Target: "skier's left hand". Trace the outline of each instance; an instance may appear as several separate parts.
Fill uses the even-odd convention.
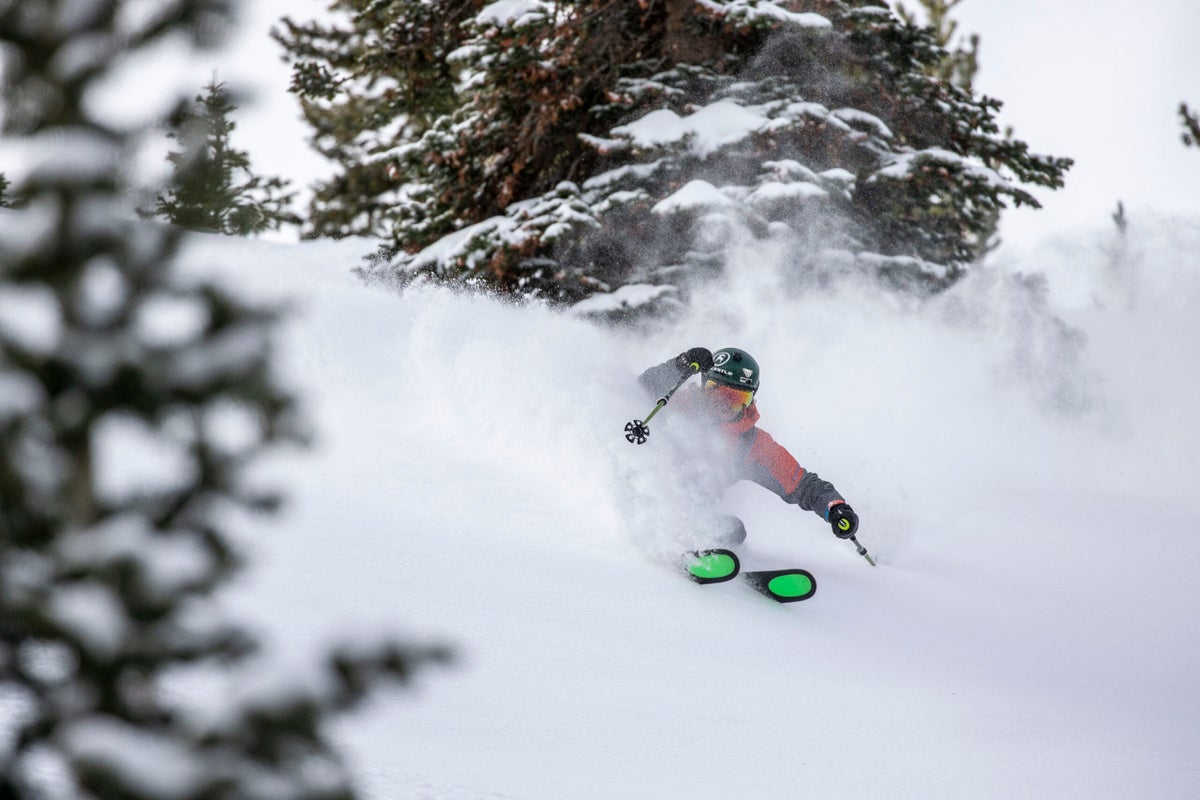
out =
[[[706,348],[700,347],[693,347],[679,355],[676,359],[679,366],[686,370],[694,370],[702,373],[712,368],[714,364],[712,352]]]
[[[832,506],[827,511],[826,518],[831,524],[834,534],[840,538],[847,539],[853,536],[857,532],[859,521],[857,515],[851,507],[843,501]]]

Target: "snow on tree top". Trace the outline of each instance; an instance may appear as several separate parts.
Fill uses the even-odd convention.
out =
[[[132,414],[112,413],[96,422],[93,437],[93,458],[97,470],[96,495],[113,504],[131,501],[135,498],[153,493],[169,493],[183,490],[196,475],[185,445],[160,436],[154,427]]]
[[[144,795],[170,800],[194,796],[200,786],[206,779],[206,765],[197,759],[181,744],[150,730],[137,727],[115,717],[96,714],[65,725],[62,735],[63,744],[73,758],[86,764],[98,765],[119,775],[123,785],[133,787]]]
[[[786,10],[776,3],[765,0],[730,0],[726,2],[717,2],[713,0],[697,0],[699,5],[718,15],[745,19],[748,23],[760,20],[775,20],[806,28],[823,29],[832,28],[832,23],[821,15],[809,12],[799,13]]]
[[[15,184],[37,181],[55,183],[88,177],[101,181],[123,158],[120,146],[100,133],[76,126],[56,128],[29,136],[8,138],[0,147],[0,170]]]
[[[63,586],[50,594],[44,605],[44,611],[47,618],[73,635],[91,655],[102,659],[110,657],[118,651],[129,632],[130,622],[122,603],[109,587],[94,581],[88,581]]]
[[[667,285],[627,284],[608,294],[597,293],[571,306],[571,313],[580,316],[594,315],[603,316],[615,312],[628,311],[652,304],[677,293],[677,288]]]
[[[815,184],[804,182],[783,183],[775,181],[763,183],[749,195],[748,200],[751,204],[756,206],[779,201],[791,201],[828,196],[828,192]]]
[[[57,348],[63,337],[63,311],[53,291],[43,286],[31,286],[21,287],[9,285],[0,289],[0,340],[8,340],[31,352],[45,355]],[[6,237],[0,236],[0,245],[8,245]]]
[[[994,170],[974,160],[941,148],[928,148],[919,151],[894,155],[889,164],[872,175],[869,181],[874,181],[879,177],[902,179],[909,176],[916,168],[933,163],[960,169],[970,176],[985,182],[990,186],[998,188],[1007,188],[1010,184]]]
[[[682,118],[671,109],[657,109],[633,122],[611,129],[615,139],[584,138],[604,153],[628,147],[651,148],[688,142],[692,154],[700,158],[707,158],[723,147],[737,143],[757,132],[766,132],[788,126],[801,119],[813,119],[846,131],[863,130],[885,139],[894,138],[891,129],[878,117],[855,108],[840,108],[832,112],[821,104],[808,101],[759,105],[743,105],[729,98],[722,98]]]
[[[818,176],[813,170],[794,159],[782,159],[777,161],[768,161],[763,163],[764,168],[772,171],[775,176],[781,180],[786,179],[795,179],[807,181],[814,183],[818,181]]]
[[[872,132],[881,137],[888,139],[894,138],[890,128],[881,120],[877,117],[861,110],[852,108],[840,108],[831,112],[833,116],[859,129],[869,128]]]
[[[665,164],[665,160],[661,159],[649,163],[641,164],[632,164],[609,170],[593,177],[584,182],[583,186],[584,190],[602,190],[612,185],[631,177],[640,179],[652,176],[659,168]]]
[[[841,183],[853,183],[856,179],[855,175],[846,169],[840,168],[833,168],[821,172],[820,177],[826,180]]]
[[[120,515],[88,529],[69,531],[55,545],[55,551],[65,565],[79,569],[97,565],[136,564],[135,575],[140,589],[164,600],[187,587],[201,584],[214,569],[213,556],[204,545],[200,534],[189,530],[157,531],[143,515],[129,513]]]
[[[497,241],[508,247],[519,248],[533,237],[540,237],[544,241],[551,241],[567,232],[575,225],[593,226],[597,224],[592,212],[580,199],[580,188],[572,182],[564,181],[558,184],[553,191],[543,196],[511,204],[502,215],[497,215],[461,229],[444,237],[407,260],[406,270],[417,271],[433,268],[439,274],[455,268],[475,269],[484,257],[475,245],[480,238]],[[633,193],[625,193],[632,199]]]
[[[723,207],[729,207],[736,204],[712,184],[702,180],[696,179],[690,181],[681,188],[654,206],[652,212],[656,214],[666,214],[698,208]]]
[[[545,14],[546,8],[543,3],[532,0],[497,0],[484,8],[476,15],[475,20],[476,25],[503,27],[509,25],[517,26],[540,20]]]
[[[656,147],[688,140],[693,153],[703,159],[722,147],[738,142],[768,125],[770,120],[761,113],[761,107],[745,107],[731,100],[723,99],[704,107],[683,118],[668,109],[656,110],[631,123],[612,129],[613,134],[627,138],[637,147]]]
[[[36,382],[26,374],[9,371],[0,371],[0,426],[20,417],[34,413],[43,398],[43,392]]]

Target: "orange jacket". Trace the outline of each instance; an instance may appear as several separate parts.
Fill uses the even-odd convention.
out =
[[[706,411],[703,392],[695,385],[686,387],[676,394],[675,398],[684,413],[699,424],[720,431],[728,445],[733,461],[731,465],[735,479],[749,480],[771,491],[786,501],[812,511],[825,518],[829,507],[843,499],[832,484],[802,467],[794,456],[768,433],[756,426],[761,416],[754,401],[737,419],[728,421],[716,419]],[[685,373],[674,359],[645,371],[638,382],[653,394],[666,392]]]

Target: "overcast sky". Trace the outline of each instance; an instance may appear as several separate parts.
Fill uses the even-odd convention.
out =
[[[1034,192],[1045,205],[1042,211],[1008,213],[1004,230],[1005,239],[1016,242],[1062,229],[1104,223],[1120,199],[1135,213],[1148,209],[1200,218],[1200,149],[1183,147],[1177,108],[1182,100],[1200,109],[1200,3],[1195,0],[1148,0],[1120,4],[1111,0],[964,0],[955,13],[962,31],[981,35],[980,69],[976,90],[1004,101],[1001,119],[1037,152],[1076,159],[1063,190]]]
[[[955,12],[962,33],[979,33],[982,43],[976,89],[1005,102],[1001,120],[1037,152],[1076,159],[1063,191],[1035,191],[1045,207],[1042,211],[1009,211],[1002,230],[1006,243],[1027,243],[1058,231],[1107,224],[1118,200],[1123,200],[1133,216],[1148,209],[1200,218],[1200,150],[1183,147],[1177,109],[1181,100],[1200,108],[1200,0],[1145,0],[1118,4],[1112,0],[964,0]],[[280,60],[280,48],[266,36],[273,22],[286,13],[299,20],[326,14],[326,0],[248,0],[242,24],[228,52],[181,65],[164,59],[161,69],[177,72],[182,85],[204,81],[217,68],[222,78],[258,88],[253,102],[246,101],[238,114],[238,145],[250,150],[254,168],[260,173],[284,175],[303,187],[330,168],[308,148],[294,97],[285,92],[290,72]]]

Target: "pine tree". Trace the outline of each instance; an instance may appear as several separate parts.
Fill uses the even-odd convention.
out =
[[[0,293],[9,301],[0,322],[0,717],[0,797],[123,800],[284,797],[302,799],[351,798],[350,782],[325,733],[331,713],[355,705],[378,679],[403,676],[444,652],[384,642],[332,652],[322,682],[309,687],[276,685],[270,695],[222,699],[222,713],[202,721],[188,712],[184,695],[163,682],[211,671],[249,676],[257,643],[244,626],[226,616],[211,594],[227,583],[241,559],[229,539],[230,510],[269,510],[276,497],[247,483],[245,471],[260,454],[301,435],[295,399],[279,386],[270,367],[274,309],[248,305],[217,282],[179,274],[172,262],[182,231],[137,221],[124,167],[143,133],[94,117],[91,91],[120,57],[162,44],[210,44],[221,39],[230,6],[221,0],[180,0],[152,14],[141,3],[99,2],[75,6],[67,16],[58,0],[25,0],[0,6],[0,37],[6,106],[3,134],[31,157],[15,189],[27,203],[8,211],[0,236]],[[119,467],[145,466],[153,477],[130,482]]]
[[[195,99],[195,103],[175,120],[167,136],[181,146],[166,157],[174,167],[171,187],[159,196],[152,213],[184,228],[236,235],[246,235],[276,229],[285,224],[297,224],[301,221],[289,208],[295,193],[286,193],[288,182],[278,177],[263,178],[252,173],[248,153],[232,147],[231,135],[236,126],[231,117],[237,107],[225,85],[214,78]]]
[[[1024,143],[1002,136],[994,119],[1001,103],[936,77],[948,57],[932,29],[908,24],[868,0],[641,0],[545,0],[486,5],[443,0],[421,4],[421,14],[466,22],[435,39],[457,72],[433,83],[450,109],[420,118],[404,103],[407,72],[395,68],[391,85],[363,91],[375,73],[346,71],[329,58],[342,41],[369,40],[372,30],[386,31],[395,53],[422,45],[411,4],[352,4],[375,15],[351,14],[346,28],[294,27],[281,40],[295,59],[296,89],[306,106],[323,112],[315,133],[359,143],[354,174],[348,169],[322,188],[320,204],[372,209],[355,230],[388,238],[369,273],[466,281],[570,303],[633,283],[655,287],[641,295],[674,301],[690,283],[725,269],[729,233],[743,229],[793,254],[787,267],[799,283],[816,274],[867,270],[900,285],[933,290],[950,284],[984,252],[998,212],[1010,204],[1038,206],[1021,184],[1059,186],[1070,160],[1034,155]],[[386,96],[393,101],[374,116],[359,115],[356,100]],[[722,125],[726,134],[713,142],[695,132]],[[350,174],[373,176],[371,181],[350,181]]]
[[[9,182],[6,176],[2,173],[0,173],[0,208],[7,207],[10,205],[10,200],[8,196]]]
[[[1189,108],[1186,103],[1180,103],[1179,112],[1184,129],[1182,137],[1185,146],[1194,147],[1200,147],[1200,116]]]
[[[312,129],[311,143],[318,152],[338,165],[339,174],[316,187],[308,219],[310,236],[378,235],[385,228],[396,201],[396,179],[386,152],[396,142],[417,138],[432,122],[453,111],[460,101],[456,93],[458,66],[450,57],[467,39],[463,25],[485,4],[479,0],[442,0],[430,3],[374,2],[370,0],[332,0],[330,10],[348,17],[348,25],[299,24],[286,17],[273,35],[295,60],[292,91],[299,96],[304,115]]]
[[[947,52],[940,62],[932,66],[930,72],[941,80],[952,84],[970,93],[979,68],[979,51],[980,37],[976,33],[968,37],[969,49],[953,43],[958,30],[958,22],[951,17],[951,12],[964,0],[917,0],[919,7],[924,11],[928,26],[932,32],[935,43]],[[920,24],[916,14],[902,4],[897,4],[897,13],[906,24],[916,26]]]
[[[958,31],[958,21],[952,18],[951,14],[964,0],[916,0],[925,17],[935,43],[946,52],[940,61],[926,66],[926,73],[944,82],[953,84],[969,94],[973,92],[974,81],[979,69],[980,36],[972,33],[967,39],[969,46],[965,48],[955,41]],[[1001,209],[997,208],[991,212],[989,220],[982,226],[976,239],[984,244],[976,248],[978,259],[999,248],[1001,242],[997,234],[999,226]],[[917,13],[898,3],[896,7],[897,13],[906,24],[913,26],[920,25]],[[1002,165],[990,160],[984,162],[989,169],[1000,169]],[[1014,130],[1010,127],[1004,130],[1004,137],[1012,139]]]

